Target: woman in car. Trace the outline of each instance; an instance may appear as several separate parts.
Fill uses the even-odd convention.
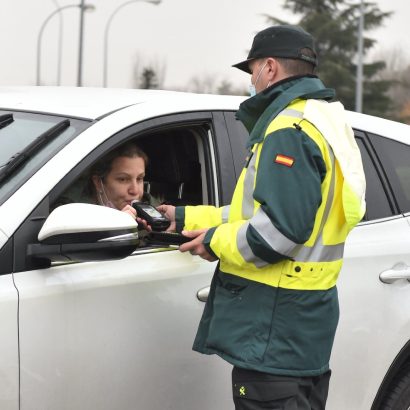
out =
[[[135,218],[145,226],[145,222],[136,217],[136,210],[130,205],[134,200],[147,202],[151,202],[151,198],[149,194],[144,193],[144,182],[145,170],[148,163],[148,157],[135,143],[129,142],[111,151],[92,166],[88,173],[75,182],[57,201],[52,208],[65,204],[74,202],[85,203],[91,203],[109,207],[123,211],[128,213]]]
[[[93,203],[106,206],[126,212],[136,218],[136,211],[131,205],[132,201],[150,200],[144,196],[144,181],[145,171],[148,161],[147,155],[134,143],[128,143],[112,151],[105,156],[100,160],[91,168],[88,188]]]

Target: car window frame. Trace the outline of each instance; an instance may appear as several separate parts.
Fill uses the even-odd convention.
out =
[[[356,140],[361,140],[363,146],[366,150],[374,170],[377,175],[385,197],[390,208],[390,214],[381,217],[363,220],[361,223],[366,223],[375,221],[380,220],[384,220],[387,218],[396,217],[400,214],[396,198],[393,191],[381,162],[371,143],[368,136],[366,132],[360,130],[354,129],[354,135]]]
[[[402,209],[401,202],[402,192],[397,192],[397,196],[395,193],[396,189],[397,191],[401,190],[400,182],[397,180],[397,176],[391,163],[388,163],[382,158],[383,154],[381,147],[377,147],[377,138],[380,142],[383,139],[393,141],[394,144],[406,146],[409,151],[410,149],[410,145],[405,143],[404,142],[389,138],[386,138],[376,133],[368,133],[368,138],[371,145],[380,163],[383,168],[385,174],[397,207],[398,213],[403,214],[403,215],[410,212],[410,208],[409,210]],[[386,166],[382,165],[386,162]]]
[[[163,131],[169,128],[177,128],[178,126],[189,127],[200,127],[209,124],[212,129],[211,133],[216,134],[213,130],[212,123],[213,116],[211,112],[194,112],[192,113],[173,114],[161,116],[151,119],[146,120],[133,124],[114,134],[108,138],[85,157],[50,191],[50,203],[54,202],[74,180],[80,176],[95,161],[109,151],[129,140],[135,140],[138,144],[138,138],[157,131]],[[212,186],[208,186],[208,190],[212,192],[209,199],[210,203],[215,203],[219,202],[220,198],[216,198],[217,193],[213,195],[216,181],[212,181],[212,175],[207,175],[208,181],[208,185],[211,181]],[[205,146],[206,153],[209,157],[211,153]]]
[[[246,148],[246,144],[249,139],[249,133],[243,124],[240,120],[236,118],[236,111],[225,111],[224,115],[234,157],[234,162],[236,179],[238,179],[246,162],[246,158],[250,150]]]
[[[50,267],[48,263],[27,258],[26,252],[28,243],[37,243],[37,235],[42,225],[50,212],[50,206],[64,190],[90,166],[94,161],[116,146],[129,140],[155,131],[180,126],[193,127],[209,127],[207,135],[208,141],[205,145],[207,166],[207,180],[210,204],[217,205],[226,201],[226,194],[223,189],[229,181],[224,181],[219,170],[212,170],[212,166],[217,168],[224,158],[229,158],[233,162],[230,146],[226,139],[227,134],[220,125],[215,127],[218,118],[213,111],[196,111],[192,112],[164,115],[138,122],[127,127],[110,136],[101,144],[97,146],[84,158],[79,162],[54,186],[26,219],[9,240],[13,245],[13,256],[9,252],[2,258],[9,261],[12,257],[12,272],[17,272]],[[137,253],[145,253],[150,250],[138,249]],[[10,273],[0,268],[0,275]],[[157,246],[150,249],[157,251],[161,247]],[[5,250],[10,249],[9,245],[5,246]],[[226,191],[233,190],[233,186]]]

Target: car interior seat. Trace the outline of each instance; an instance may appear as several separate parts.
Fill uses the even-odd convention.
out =
[[[148,154],[149,162],[146,170],[145,183],[146,191],[161,202],[170,203],[174,205],[202,204],[201,166],[198,159],[198,151],[195,139],[187,130],[180,130],[166,131],[162,135],[148,136],[142,139],[138,139],[137,144]]]

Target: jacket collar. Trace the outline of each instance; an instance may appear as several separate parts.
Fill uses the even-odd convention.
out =
[[[254,96],[244,101],[240,106],[236,116],[245,126],[250,134],[247,146],[247,148],[258,142],[262,141],[264,137],[264,130],[277,115],[294,100],[299,98],[306,99],[310,98],[319,99],[330,100],[334,98],[335,94],[334,90],[326,88],[321,81],[316,76],[310,75],[308,76],[297,76],[288,78],[278,82]]]

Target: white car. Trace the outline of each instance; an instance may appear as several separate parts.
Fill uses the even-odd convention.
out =
[[[220,359],[194,353],[191,348],[215,266],[195,256],[180,253],[176,247],[146,242],[135,234],[136,224],[124,213],[95,205],[73,204],[51,210],[63,195],[83,183],[85,172],[96,160],[119,144],[132,139],[145,150],[150,159],[145,187],[155,196],[176,204],[228,204],[244,161],[247,132],[234,115],[242,97],[215,96],[156,91],[37,87],[0,88],[0,410],[103,410],[122,409],[225,410],[233,407],[230,382],[230,367]],[[332,375],[327,409],[335,410],[409,409],[410,402],[410,126],[355,113],[348,113],[363,156],[367,182],[367,212],[364,220],[351,232],[346,245],[345,260],[338,284],[341,316],[331,361]]]

